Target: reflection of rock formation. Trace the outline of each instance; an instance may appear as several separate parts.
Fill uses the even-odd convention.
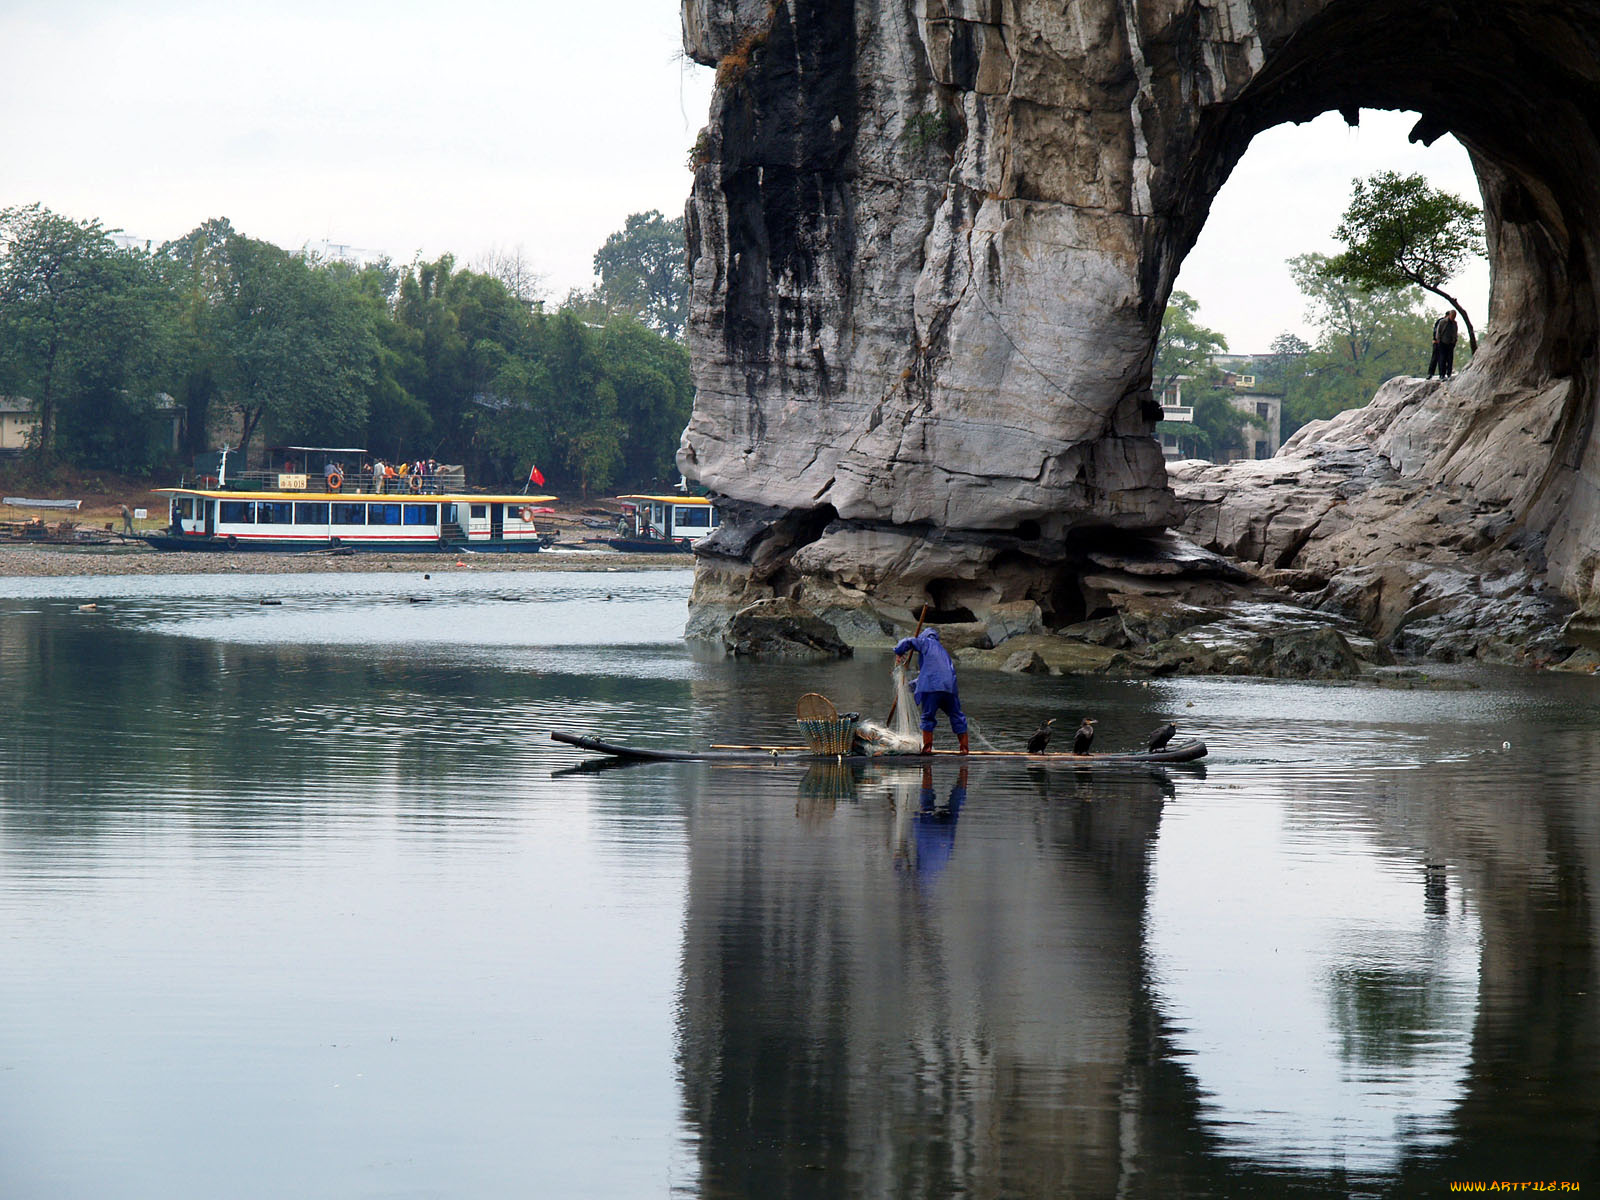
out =
[[[995,797],[976,774],[947,860],[936,873],[919,873],[905,824],[922,819],[922,772],[913,770],[887,791],[868,782],[824,824],[797,822],[790,805],[754,802],[749,794],[702,794],[693,815],[679,1048],[686,1115],[699,1140],[704,1195],[759,1195],[771,1189],[816,1195],[1054,1194],[1065,1179],[1085,1196],[1114,1193],[1125,1148],[1118,1113],[1141,974],[1139,951],[1147,847],[1158,822],[1163,783],[1155,777],[1100,781],[1094,803]],[[942,765],[932,780],[931,820],[959,786],[957,772]]]
[[[875,0],[683,0],[686,48],[719,72],[710,123],[697,148],[689,220],[696,403],[679,462],[728,501],[729,520],[700,556],[698,603],[717,607],[810,585],[813,608],[846,601],[981,612],[994,603],[1033,599],[1052,617],[1076,594],[1068,536],[1089,529],[1152,530],[1178,518],[1151,430],[1149,363],[1165,297],[1216,193],[1257,131],[1364,106],[1423,112],[1413,136],[1425,143],[1451,131],[1472,151],[1483,184],[1494,278],[1490,336],[1451,392],[1459,440],[1419,459],[1420,481],[1476,489],[1549,545],[1551,576],[1574,599],[1591,595],[1600,526],[1593,420],[1600,143],[1582,102],[1600,81],[1596,58],[1577,53],[1597,13],[1586,1],[1468,0],[1442,7],[1419,0],[1301,0],[1273,5],[946,0],[901,4]]]
[[[1600,915],[1594,880],[1600,879],[1600,815],[1576,780],[1595,777],[1600,757],[1589,731],[1546,732],[1511,728],[1520,756],[1495,756],[1470,765],[1446,764],[1433,771],[1395,773],[1352,808],[1358,826],[1375,830],[1378,841],[1415,863],[1418,910],[1435,919],[1451,905],[1471,906],[1483,930],[1477,1008],[1468,1078],[1442,1159],[1407,1164],[1406,1172],[1460,1178],[1593,1179],[1600,1162]],[[1305,793],[1306,824],[1327,827],[1330,804],[1315,788]],[[1433,1031],[1421,1011],[1406,1033],[1426,1039]],[[1527,756],[1534,746],[1550,777],[1542,781]]]
[[[698,1144],[704,1195],[1054,1195],[1103,1195],[1262,1194],[1348,1195],[1354,1175],[1253,1159],[1208,1126],[1208,1096],[1145,979],[1148,856],[1169,782],[1041,770],[1027,782],[978,770],[947,863],[929,877],[916,874],[912,843],[925,802],[922,774],[870,768],[849,795],[818,778],[800,792],[838,794],[837,806],[799,822],[774,780],[699,797],[692,820],[679,1053],[685,1119]],[[1449,1178],[1592,1178],[1600,1148],[1600,906],[1591,883],[1600,870],[1600,818],[1573,781],[1600,771],[1600,755],[1577,730],[1540,747],[1564,764],[1542,783],[1510,756],[1361,778],[1353,789],[1289,783],[1292,835],[1373,842],[1415,881],[1415,916],[1423,927],[1468,908],[1484,932],[1469,1062],[1455,1105],[1442,1130],[1445,1144],[1404,1158],[1384,1185],[1396,1194],[1441,1187]],[[1347,1068],[1381,1081],[1464,1018],[1457,991],[1442,995],[1421,954],[1399,970],[1354,946],[1349,969],[1327,980],[1328,1023]],[[957,773],[943,764],[930,788],[935,808],[952,792]],[[1519,747],[1538,735],[1510,729]]]

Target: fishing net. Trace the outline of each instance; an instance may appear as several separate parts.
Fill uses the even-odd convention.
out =
[[[863,719],[857,723],[856,735],[864,751],[872,755],[903,754],[917,754],[921,751],[920,713],[913,695],[904,664],[896,662],[892,671],[893,702],[890,720],[882,723]]]

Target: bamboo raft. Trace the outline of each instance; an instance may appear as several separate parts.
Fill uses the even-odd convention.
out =
[[[624,762],[708,762],[712,763],[800,765],[823,762],[928,764],[936,760],[955,759],[1082,767],[1156,763],[1167,764],[1191,763],[1203,758],[1207,752],[1204,741],[1192,740],[1156,752],[1096,753],[1081,755],[1070,752],[1029,753],[1025,751],[974,751],[964,756],[953,750],[936,750],[928,754],[819,754],[804,746],[782,745],[715,745],[703,750],[679,750],[624,746],[578,735],[552,731],[554,741]]]

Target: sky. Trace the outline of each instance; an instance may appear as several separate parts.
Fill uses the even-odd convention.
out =
[[[654,209],[680,217],[692,181],[685,160],[708,111],[713,72],[682,57],[677,0],[607,0],[595,6],[550,0],[455,0],[448,4],[385,0],[292,0],[250,5],[155,0],[7,0],[0,8],[0,39],[8,60],[0,79],[0,207],[31,202],[159,243],[223,215],[242,233],[290,248],[346,246],[353,257],[432,258],[448,251],[468,265],[522,247],[554,299],[591,281],[593,253],[633,213]]]
[[[653,210],[680,216],[692,181],[684,162],[707,113],[713,73],[681,53],[678,0],[454,0],[449,6],[413,0],[279,0],[258,6],[159,0],[4,0],[0,19],[8,67],[0,76],[0,207],[34,202],[160,244],[212,217],[226,217],[243,233],[284,246],[409,261],[451,253],[468,266],[521,250],[553,300],[592,282],[592,255],[631,213]],[[1409,115],[1366,112],[1357,131],[1333,115],[1260,134],[1225,187],[1176,284],[1198,299],[1201,323],[1224,333],[1234,352],[1261,352],[1285,329],[1315,341],[1283,260],[1297,253],[1337,249],[1331,237],[1355,176],[1381,169],[1421,170],[1438,185],[1477,200],[1476,182],[1464,151],[1448,138],[1427,149],[1406,143]],[[1487,267],[1462,279],[1462,296],[1477,320],[1486,309]]]
[[[1290,330],[1315,345],[1314,331],[1305,318],[1305,304],[1286,267],[1286,259],[1308,252],[1337,253],[1342,247],[1332,235],[1350,199],[1352,180],[1383,170],[1424,174],[1433,185],[1481,205],[1481,193],[1465,149],[1448,135],[1427,148],[1406,141],[1417,115],[1364,109],[1357,128],[1349,128],[1338,114],[1328,113],[1305,125],[1282,125],[1258,134],[1217,197],[1202,234],[1182,266],[1175,287],[1189,293],[1199,303],[1198,324],[1224,333],[1233,353],[1264,353],[1278,334]],[[1489,267],[1480,259],[1444,288],[1464,304],[1480,330],[1487,316]],[[1426,300],[1427,311],[1443,311],[1444,303],[1431,295]]]

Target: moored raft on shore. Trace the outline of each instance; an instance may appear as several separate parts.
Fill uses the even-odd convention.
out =
[[[1061,752],[1032,754],[1025,751],[976,751],[964,756],[952,750],[937,750],[928,754],[844,755],[821,755],[804,746],[739,746],[717,745],[701,750],[679,750],[624,746],[580,735],[552,731],[553,741],[625,762],[703,762],[737,764],[808,764],[823,761],[839,761],[865,763],[919,763],[945,759],[1086,767],[1153,763],[1176,764],[1196,762],[1208,753],[1203,741],[1193,740],[1158,751],[1080,754]]]

